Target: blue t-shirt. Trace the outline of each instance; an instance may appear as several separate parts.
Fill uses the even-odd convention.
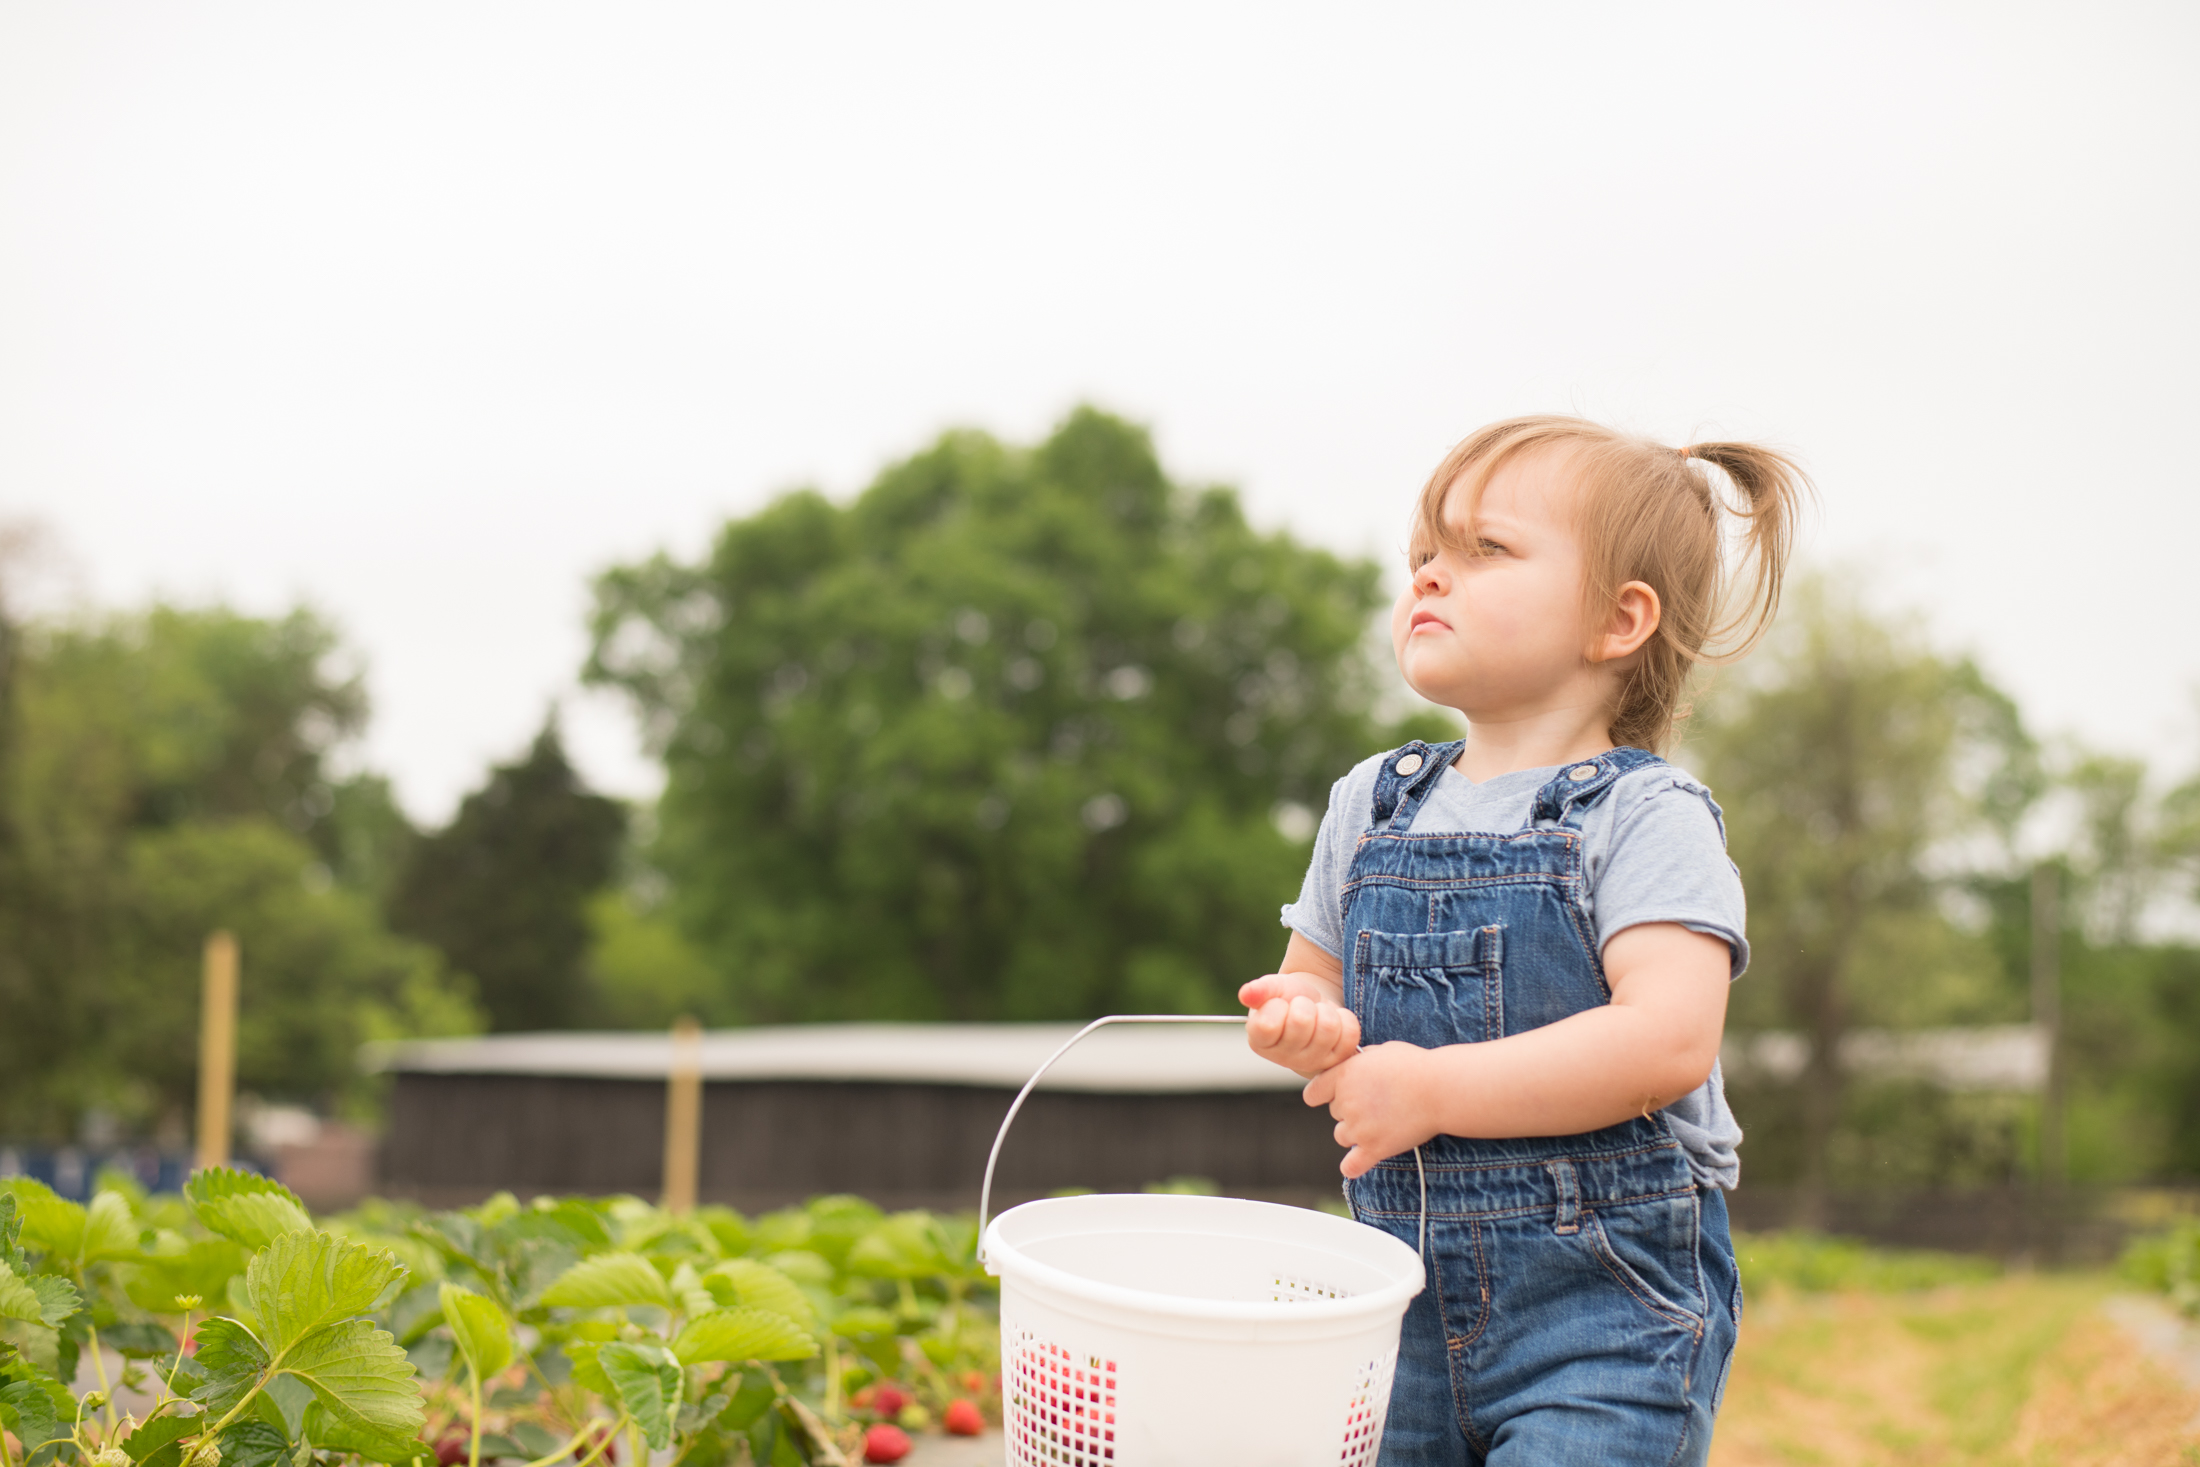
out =
[[[1748,965],[1744,894],[1738,872],[1726,853],[1723,820],[1707,789],[1672,766],[1656,764],[1620,775],[1607,795],[1583,814],[1584,904],[1601,950],[1619,930],[1647,923],[1676,922],[1729,944],[1733,976],[1738,978]],[[1359,838],[1370,822],[1374,784],[1387,752],[1364,760],[1334,784],[1299,898],[1281,909],[1283,924],[1340,959],[1350,936],[1344,929],[1342,893]],[[1414,834],[1511,833],[1526,827],[1537,791],[1557,774],[1559,766],[1513,771],[1476,785],[1454,766],[1446,770],[1411,821]],[[1704,1086],[1663,1108],[1698,1180],[1730,1189],[1738,1183],[1741,1131],[1727,1103],[1717,1062]]]

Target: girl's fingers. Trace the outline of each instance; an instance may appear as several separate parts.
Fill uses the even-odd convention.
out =
[[[1336,1068],[1332,1067],[1323,1071],[1307,1084],[1302,1094],[1305,1103],[1310,1107],[1319,1107],[1328,1104],[1335,1094],[1336,1086]]]
[[[1358,1021],[1349,1009],[1329,1005],[1324,1011],[1321,1041],[1327,1064],[1339,1063],[1356,1050],[1358,1038]]]

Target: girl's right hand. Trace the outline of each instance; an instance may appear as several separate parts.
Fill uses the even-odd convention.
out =
[[[1334,988],[1314,974],[1288,972],[1268,975],[1243,985],[1238,997],[1249,1008],[1248,1042],[1259,1056],[1310,1079],[1358,1053],[1360,1032],[1357,1016],[1333,1000]]]

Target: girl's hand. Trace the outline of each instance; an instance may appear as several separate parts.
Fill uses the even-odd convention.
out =
[[[1303,1093],[1309,1106],[1327,1105],[1336,1121],[1335,1139],[1349,1149],[1340,1166],[1343,1176],[1356,1179],[1380,1162],[1424,1143],[1439,1133],[1440,1127],[1433,1121],[1436,1074],[1432,1051],[1401,1042],[1374,1045],[1315,1076]]]
[[[1260,989],[1274,996],[1246,1001],[1252,1010],[1248,1023],[1248,1042],[1255,1053],[1306,1078],[1319,1075],[1358,1052],[1360,1031],[1357,1017],[1350,1010],[1310,992],[1286,989],[1284,982],[1304,975],[1278,974],[1245,985],[1240,996]]]

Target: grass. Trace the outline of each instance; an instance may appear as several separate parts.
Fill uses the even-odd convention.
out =
[[[2048,1463],[2098,1467],[2180,1467],[2200,1461],[2199,1398],[2143,1353],[2099,1308],[2118,1283],[2108,1273],[1999,1275],[1991,1265],[1947,1255],[1898,1253],[1804,1235],[1738,1237],[1749,1301],[1711,1456],[1712,1467],[1769,1467],[1773,1464],[1931,1464],[1935,1467],[2030,1467]]]

